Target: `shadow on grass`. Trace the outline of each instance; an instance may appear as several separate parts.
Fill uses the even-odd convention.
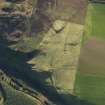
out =
[[[57,105],[92,105],[94,104],[88,103],[88,102],[70,94],[62,94],[58,93],[55,87],[51,86],[48,85],[45,81],[47,78],[51,78],[52,74],[51,72],[44,72],[32,71],[32,66],[34,65],[27,64],[27,60],[28,61],[39,54],[40,54],[40,51],[39,50],[35,50],[31,52],[27,53],[20,52],[18,51],[14,51],[10,49],[2,44],[0,44],[0,69],[2,69],[6,74],[16,78],[17,79],[19,79],[23,81],[32,88],[38,91],[48,98],[48,99],[52,101]]]
[[[1,99],[2,97],[4,102],[6,99],[6,94],[1,84],[0,85],[0,94],[1,92],[0,96],[1,94],[0,101]]]

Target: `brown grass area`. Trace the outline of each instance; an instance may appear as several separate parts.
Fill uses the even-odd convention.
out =
[[[83,45],[80,58],[80,63],[79,68],[82,72],[87,73],[102,74],[104,73],[105,75],[105,41],[100,39],[93,38],[91,39],[86,43],[84,44],[86,45]]]
[[[82,23],[83,24],[84,23],[84,19],[86,11],[87,4],[87,0],[58,0],[57,3],[57,15],[61,15],[63,16],[59,16],[64,19],[69,19],[70,21],[78,23]]]

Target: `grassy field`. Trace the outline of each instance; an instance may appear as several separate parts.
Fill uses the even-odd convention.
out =
[[[93,103],[95,105],[104,105],[105,103],[105,87],[104,89],[105,85],[105,79],[104,77],[105,75],[101,76],[95,75],[90,74],[78,73],[77,77],[80,79],[77,79],[77,82],[76,93],[79,97],[88,101],[89,102]]]
[[[88,8],[87,18],[86,20],[85,33],[84,37],[86,42],[83,45],[81,51],[79,66],[78,72],[77,74],[77,78],[75,86],[75,94],[79,96],[79,97],[88,101],[96,105],[105,105],[105,41],[104,43],[105,37],[105,28],[104,30],[105,24],[105,5],[103,4],[90,4]]]
[[[105,5],[103,4],[89,4],[88,9],[86,20],[85,30],[84,35],[84,40],[86,40],[86,39],[91,37],[89,36],[96,36],[94,37],[104,38],[105,40],[105,21],[104,23],[105,19]]]
[[[80,96],[83,99],[85,99],[92,103],[94,103],[96,105],[104,105],[105,103],[105,81],[104,83],[105,79],[105,52],[104,47],[105,49],[105,42],[101,40],[93,38],[92,39],[88,41],[85,45],[83,45],[81,53],[80,60],[79,69],[77,74],[77,78],[75,90],[76,94]]]
[[[61,88],[63,91],[63,89],[66,90],[66,91],[71,89],[71,91],[73,90],[74,82],[75,78],[76,68],[78,58],[80,50],[80,44],[82,32],[83,26],[81,25],[76,24],[72,23],[68,23],[63,31],[57,34],[51,29],[40,44],[40,48],[43,52],[43,53],[38,55],[38,56],[33,58],[33,59],[29,61],[29,63],[34,65],[33,68],[34,71],[38,70],[42,72],[42,71],[45,72],[45,71],[50,72],[52,73],[52,77],[54,78],[52,85],[54,86],[54,85]],[[45,80],[51,83],[50,76],[50,78],[49,78]],[[74,44],[77,43],[76,47],[69,44]],[[65,76],[65,80],[64,78]],[[43,79],[42,80],[43,82]]]

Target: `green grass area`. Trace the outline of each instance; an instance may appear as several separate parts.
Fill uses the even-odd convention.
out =
[[[105,103],[105,77],[104,77],[105,75],[101,76],[103,75],[95,75],[84,73],[78,72],[77,77],[76,85],[75,90],[76,95],[77,95],[81,98],[86,100],[96,105],[104,105]]]
[[[75,85],[75,94],[81,98],[86,100],[94,104],[95,105],[105,105],[105,74],[104,69],[105,71],[104,60],[104,51],[102,45],[104,46],[104,43],[100,44],[102,42],[96,43],[98,42],[93,42],[94,45],[90,45],[86,43],[85,44],[87,45],[83,45],[82,51],[81,53],[79,67],[77,75],[77,77]],[[86,39],[91,39],[92,37],[96,37],[96,39],[105,39],[105,8],[105,4],[89,4],[88,9],[86,21],[84,37],[84,41],[88,40]],[[100,50],[101,48],[101,52]],[[88,46],[90,47],[87,47]]]
[[[105,67],[104,63],[105,59],[105,53],[102,46],[104,46],[105,48],[105,43],[102,43],[103,40],[98,42],[98,41],[93,40],[91,41],[90,41],[83,46],[82,49],[80,58],[79,67],[78,71],[77,76],[75,87],[75,94],[84,99],[90,102],[95,104],[96,105],[104,105],[105,103],[105,81],[104,83],[105,79]]]
[[[105,40],[105,4],[89,4],[88,9],[86,20],[85,25],[84,40],[86,40],[86,39],[91,37],[92,36],[99,37],[100,38],[104,38]]]

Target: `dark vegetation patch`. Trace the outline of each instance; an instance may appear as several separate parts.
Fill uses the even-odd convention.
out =
[[[45,81],[46,78],[50,78],[52,74],[49,72],[43,72],[33,71],[32,69],[32,65],[27,64],[27,61],[31,59],[36,56],[37,56],[37,51],[35,51],[28,53],[24,53],[17,51],[17,52],[10,49],[3,45],[3,43],[1,43],[0,46],[1,51],[0,54],[0,69],[2,69],[6,74],[11,76],[19,80],[24,81],[27,85],[43,94],[46,97],[50,100],[57,104],[58,105],[71,105],[69,104],[74,105],[94,105],[90,103],[89,103],[86,101],[78,98],[78,97],[68,94],[64,94],[60,93],[58,94],[55,88],[56,87],[49,86]],[[6,91],[9,92],[9,91],[10,90]],[[41,77],[42,79],[39,78]],[[15,98],[14,99],[15,101]]]

